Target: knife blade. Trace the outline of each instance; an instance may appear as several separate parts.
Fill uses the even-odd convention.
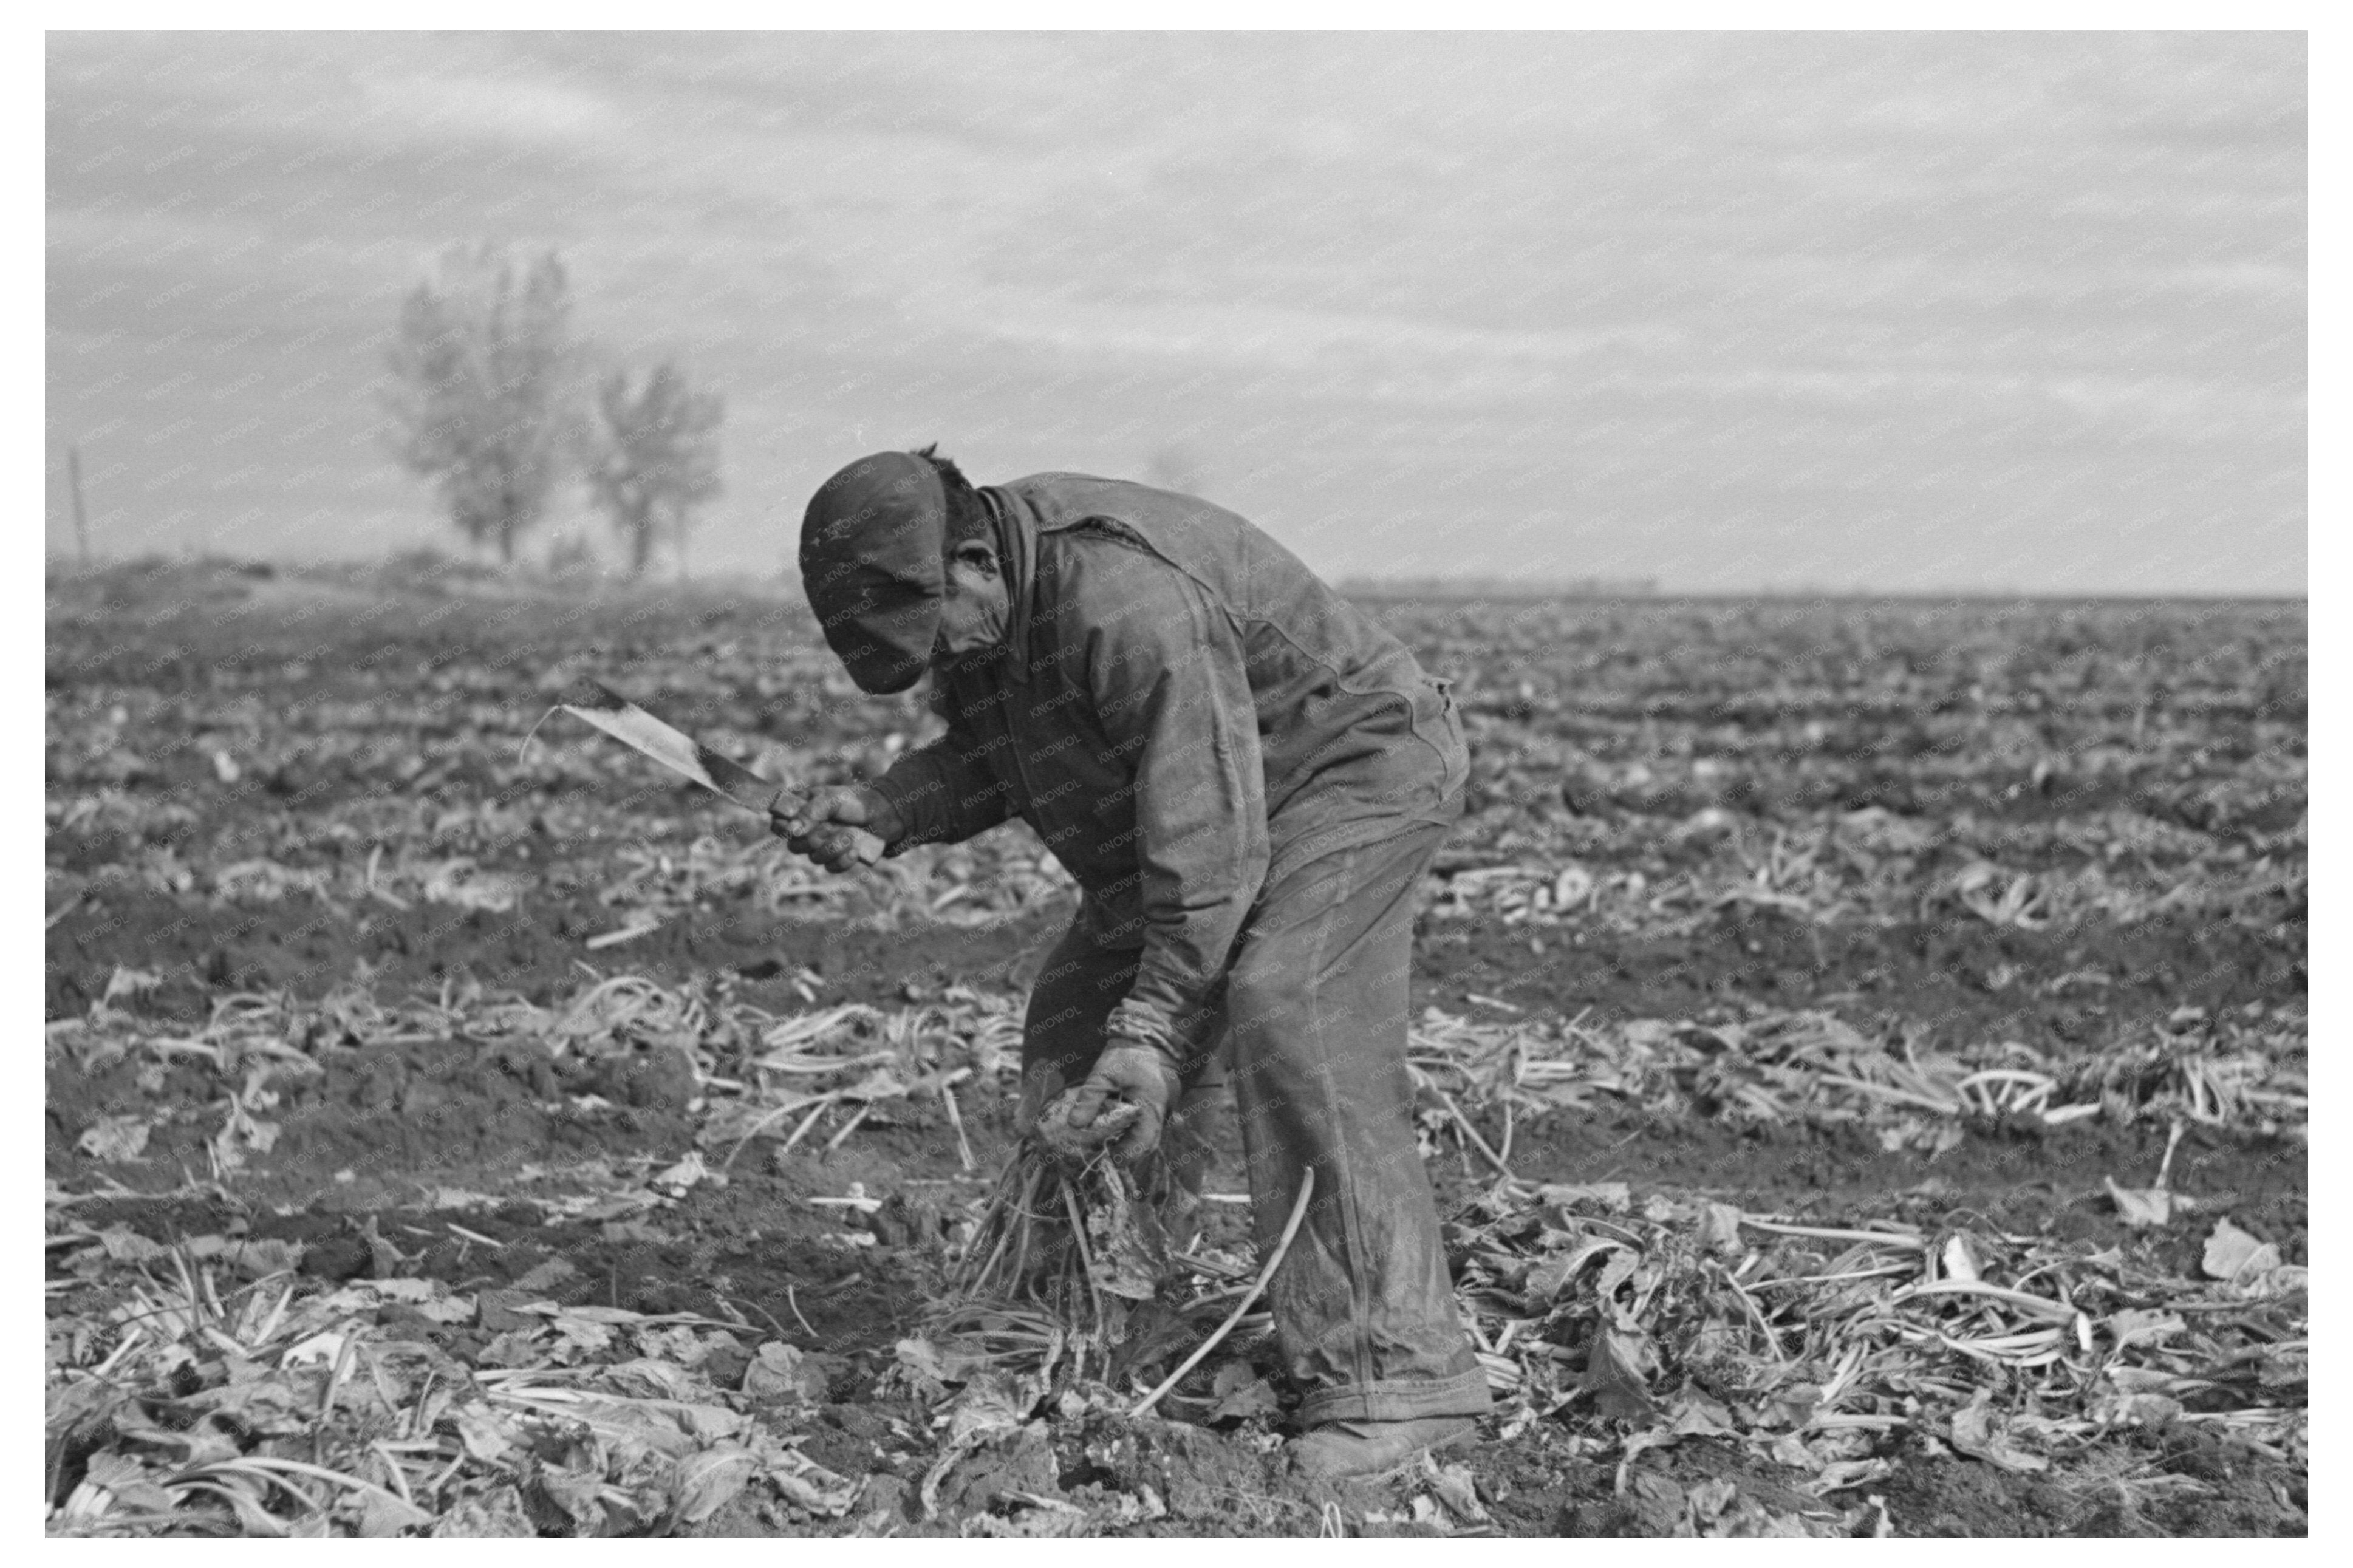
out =
[[[883,853],[882,840],[861,829],[839,824],[811,825],[797,820],[807,803],[806,793],[778,784],[703,744],[599,682],[584,678],[551,710],[567,712],[675,773],[744,809],[762,816],[782,815],[797,831],[848,835],[853,855],[862,864],[873,864]]]

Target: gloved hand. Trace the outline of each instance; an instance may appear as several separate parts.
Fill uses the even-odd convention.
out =
[[[1023,1073],[1014,1120],[1015,1131],[1020,1136],[1027,1137],[1037,1131],[1045,1108],[1061,1094],[1067,1085],[1060,1071],[1050,1063],[1036,1063],[1026,1068]]]
[[[903,823],[886,797],[866,785],[820,787],[805,799],[797,815],[789,815],[770,807],[770,831],[786,839],[788,847],[832,872],[841,872],[859,863],[853,850],[852,836],[841,829],[846,826],[861,827],[891,846],[906,833]]]
[[[1149,1044],[1115,1037],[1109,1039],[1087,1079],[1074,1091],[1068,1116],[1070,1126],[1083,1131],[1120,1101],[1136,1106],[1140,1112],[1133,1125],[1112,1147],[1115,1155],[1131,1162],[1151,1152],[1159,1142],[1164,1124],[1182,1088],[1176,1066],[1163,1051]]]

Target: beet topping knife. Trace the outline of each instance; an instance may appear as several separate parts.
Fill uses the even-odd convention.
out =
[[[784,816],[795,833],[809,834],[812,826],[797,819],[807,802],[807,792],[778,784],[709,748],[596,681],[583,679],[551,710],[570,713],[683,777],[757,815]],[[829,837],[845,834],[859,862],[871,865],[882,856],[883,843],[872,834],[844,824],[818,824],[813,832]],[[526,751],[538,725],[524,742]]]

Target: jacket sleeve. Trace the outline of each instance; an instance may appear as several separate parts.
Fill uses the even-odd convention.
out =
[[[908,831],[890,847],[892,855],[919,844],[962,842],[1006,821],[1015,811],[1010,789],[988,767],[985,745],[956,707],[954,699],[944,692],[934,700],[934,710],[948,720],[948,730],[939,739],[902,754],[871,787],[891,802]]]
[[[1137,552],[1118,574],[1118,607],[1088,639],[1089,679],[1101,724],[1113,751],[1134,753],[1135,822],[1144,942],[1137,976],[1110,1021],[1111,1031],[1183,1054],[1172,1021],[1196,1008],[1224,966],[1269,868],[1269,837],[1256,715],[1240,631],[1205,589],[1173,566]]]

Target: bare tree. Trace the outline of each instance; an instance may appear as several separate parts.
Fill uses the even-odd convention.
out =
[[[666,362],[656,366],[634,392],[628,370],[615,371],[600,384],[587,476],[591,491],[629,548],[632,577],[644,574],[658,539],[667,535],[677,549],[682,575],[691,510],[720,492],[717,430],[723,418],[723,402],[716,394],[693,392],[676,367]]]
[[[556,479],[575,415],[575,350],[568,286],[560,259],[550,250],[521,271],[502,249],[484,245],[446,252],[434,273],[404,300],[388,362],[396,381],[388,404],[399,427],[395,449],[406,468],[432,481],[453,522],[471,542],[496,544],[501,562],[512,563],[517,541],[542,515]]]

